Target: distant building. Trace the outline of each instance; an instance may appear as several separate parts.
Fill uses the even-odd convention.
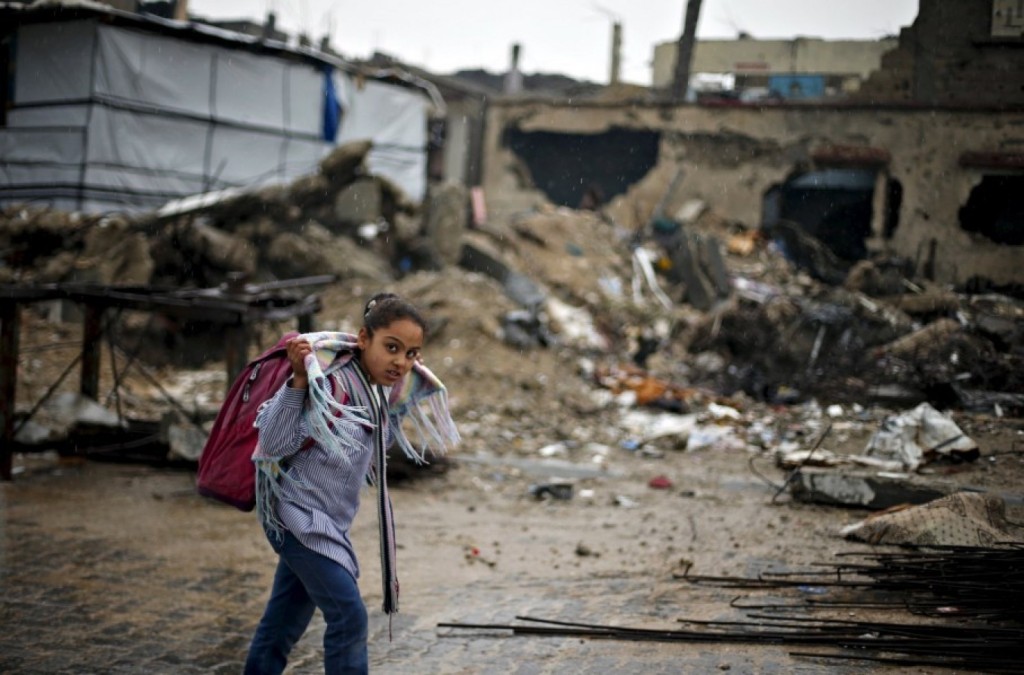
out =
[[[870,41],[864,40],[828,40],[800,37],[789,40],[762,40],[743,36],[735,40],[701,40],[696,43],[690,71],[697,78],[712,76],[720,78],[727,77],[736,91],[756,91],[787,99],[816,99],[856,91],[869,74],[880,66],[883,54],[898,46],[895,38]],[[674,70],[678,43],[674,41],[655,45],[652,86],[656,88],[670,88]]]
[[[722,86],[771,78],[834,75],[863,78],[859,91],[838,101],[825,99],[798,105],[667,105],[665,101],[495,100],[488,108],[484,184],[492,218],[510,217],[547,202],[576,207],[591,185],[605,195],[604,214],[621,228],[647,228],[656,212],[671,215],[694,201],[710,206],[727,221],[759,226],[795,258],[819,267],[817,249],[797,252],[795,233],[809,235],[846,263],[867,255],[908,263],[923,278],[973,292],[986,289],[1018,296],[1024,286],[1024,45],[1024,9],[1020,0],[920,0],[917,17],[890,51],[891,39],[871,44],[881,65],[861,62],[822,41],[789,41],[790,52],[771,52],[763,40],[727,41],[735,49],[713,64],[705,41],[698,44],[694,71],[722,71]],[[656,61],[655,84],[668,84],[675,44]],[[809,59],[813,43],[823,48],[820,58]]]

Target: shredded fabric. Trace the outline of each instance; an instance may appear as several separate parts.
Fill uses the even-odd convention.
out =
[[[311,439],[332,452],[345,454],[358,443],[352,434],[353,424],[372,428],[375,447],[368,480],[376,486],[380,533],[384,612],[391,614],[398,611],[398,589],[393,514],[386,481],[386,438],[390,435],[408,457],[418,463],[426,463],[428,454],[439,456],[457,445],[460,439],[456,426],[450,415],[445,385],[425,366],[417,361],[407,376],[387,393],[379,386],[373,386],[361,367],[344,368],[356,355],[357,339],[355,335],[337,332],[318,332],[300,335],[297,339],[307,340],[314,350],[305,363],[309,382],[306,418]],[[281,481],[290,479],[277,458],[264,455],[258,444],[252,458],[256,465],[256,502],[260,518],[271,534],[283,527],[276,519],[274,506]],[[413,444],[401,427],[404,419],[411,420],[419,447]]]
[[[957,492],[921,505],[891,509],[845,527],[841,531],[843,536],[876,545],[956,546],[995,547],[1015,540],[1005,513],[1005,501],[998,495],[967,492]]]

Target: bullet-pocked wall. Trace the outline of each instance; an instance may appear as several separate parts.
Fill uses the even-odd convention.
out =
[[[484,183],[491,217],[498,219],[551,200],[532,182],[520,156],[505,142],[509,135],[541,132],[566,135],[596,135],[616,128],[658,135],[657,161],[647,173],[605,205],[605,212],[623,227],[636,228],[652,215],[681,170],[681,178],[664,202],[666,213],[673,214],[688,200],[699,199],[727,218],[755,227],[762,223],[765,195],[796,175],[837,166],[871,169],[875,177],[867,248],[905,257],[943,283],[963,284],[978,278],[998,287],[1024,283],[1024,245],[990,234],[1005,229],[1004,220],[1016,218],[1018,233],[1021,192],[1011,193],[1005,181],[1021,180],[1024,169],[1013,167],[1013,152],[1024,144],[1024,111],[927,109],[893,106],[830,106],[714,107],[624,103],[568,103],[520,100],[497,102],[490,107],[484,156]],[[975,189],[998,191],[1008,202],[1000,216],[979,213],[969,202]],[[978,159],[989,157],[1001,168],[995,172]]]

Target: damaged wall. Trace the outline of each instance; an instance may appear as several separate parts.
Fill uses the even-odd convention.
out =
[[[576,104],[534,101],[503,101],[492,105],[487,127],[484,182],[492,217],[506,216],[553,201],[533,184],[526,162],[506,144],[511,131],[593,135],[616,129],[659,133],[658,162],[644,177],[607,204],[605,212],[626,228],[636,228],[649,220],[680,168],[685,174],[665,203],[665,212],[671,215],[689,200],[702,199],[726,217],[750,227],[761,225],[766,194],[792,177],[813,169],[860,167],[877,171],[878,181],[868,249],[908,258],[923,273],[942,283],[964,284],[980,278],[998,286],[1024,283],[1020,246],[1005,244],[960,224],[973,190],[994,173],[1024,175],[1024,167],[993,166],[971,159],[991,155],[1003,157],[1024,142],[1024,111],[947,110],[844,106],[707,107],[628,104]],[[887,184],[900,186],[899,203],[891,205],[885,198]],[[565,181],[579,183],[580,176],[565,175]],[[1021,196],[1003,195],[1012,202]]]
[[[921,0],[917,16],[912,26],[900,30],[898,47],[882,57],[882,67],[872,74],[858,93],[861,99],[877,102],[902,100],[931,105],[950,105],[1007,107],[1024,105],[1024,45],[1019,3],[996,0],[985,2],[974,0]]]

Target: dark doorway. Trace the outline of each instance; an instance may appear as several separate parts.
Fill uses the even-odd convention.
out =
[[[763,225],[770,227],[780,220],[796,223],[808,234],[818,240],[841,260],[852,262],[867,257],[867,240],[871,235],[872,205],[876,174],[873,169],[825,169],[799,174],[766,194]]]
[[[963,229],[986,237],[995,243],[1010,245],[1024,245],[1024,175],[987,175],[971,192],[967,202],[959,211],[959,221]]]
[[[902,204],[903,190],[901,183],[894,179],[887,180],[887,197],[885,207],[885,217],[883,229],[883,236],[886,240],[892,238],[899,223],[899,216]]]
[[[525,132],[518,129],[510,129],[505,132],[504,144],[526,164],[535,185],[554,203],[573,208],[594,208],[623,193],[632,185],[644,177],[657,163],[660,133],[614,128],[601,134],[571,134],[541,131]]]

